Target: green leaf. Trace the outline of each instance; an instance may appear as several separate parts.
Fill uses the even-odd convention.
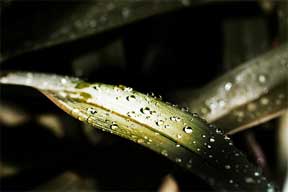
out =
[[[273,190],[273,185],[268,182],[259,169],[252,165],[240,151],[234,147],[231,141],[228,137],[223,135],[221,130],[207,123],[196,115],[171,105],[160,100],[135,91],[131,88],[122,85],[116,86],[98,83],[90,84],[75,78],[37,73],[13,72],[1,74],[0,83],[4,84],[23,85],[29,86],[38,89],[63,110],[74,117],[104,131],[112,133],[133,141],[163,155],[201,177],[216,189],[237,190]]]
[[[96,34],[146,18],[182,8],[186,6],[201,4],[209,0],[168,0],[120,0],[89,0],[84,2],[80,1],[66,2],[43,1],[39,2],[24,2],[13,2],[9,8],[3,10],[3,34],[1,52],[2,58],[5,59],[26,52],[40,49],[79,39]],[[23,10],[31,12],[23,17],[17,17],[17,22],[12,19],[14,14]]]
[[[282,46],[247,62],[232,70],[198,91],[198,95],[196,97],[194,92],[189,92],[182,96],[179,102],[189,107],[194,112],[198,113],[209,122],[213,122],[224,130],[225,133],[231,134],[269,120],[282,114],[288,107],[288,101],[287,97],[288,93],[287,89],[288,85],[288,43]]]

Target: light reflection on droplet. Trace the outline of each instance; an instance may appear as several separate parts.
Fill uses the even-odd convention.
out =
[[[194,131],[193,130],[191,127],[187,126],[186,125],[183,129],[184,132],[188,134],[190,134]]]
[[[227,92],[231,90],[232,86],[232,83],[231,82],[227,82],[224,87],[225,91],[227,91]]]

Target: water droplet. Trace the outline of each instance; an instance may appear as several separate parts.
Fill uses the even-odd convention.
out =
[[[215,143],[215,139],[214,138],[210,138],[209,141],[213,143],[214,141]]]
[[[133,90],[134,89],[130,87],[126,87],[125,86],[124,91],[128,92],[132,92]]]
[[[128,118],[129,117],[133,117],[135,115],[135,111],[130,111],[128,112],[127,113]]]
[[[256,110],[257,107],[255,103],[249,103],[247,106],[248,111],[252,112]]]
[[[67,83],[67,79],[63,78],[62,77],[61,82],[62,84],[66,84]]]
[[[205,115],[208,113],[209,113],[210,110],[208,109],[210,108],[204,107],[201,108],[201,113]]]
[[[93,108],[91,107],[87,109],[87,112],[93,115],[97,113],[97,111]]]
[[[219,100],[218,103],[221,108],[223,108],[226,104],[224,100]]]
[[[207,145],[207,148],[211,149],[213,147],[211,145]]]
[[[209,158],[213,158],[213,155],[209,154],[211,155],[208,155]]]
[[[258,76],[258,81],[262,84],[266,83],[267,79],[268,78],[264,75],[262,74]]]
[[[145,108],[141,108],[140,111],[141,113],[146,114],[151,114],[150,108],[148,107],[143,107]]]
[[[170,117],[170,120],[173,121],[177,122],[181,121],[181,118],[179,117],[174,116]]]
[[[94,85],[92,88],[98,91],[100,90],[100,86],[98,85]]]
[[[175,159],[177,163],[181,163],[182,161],[182,159],[181,158],[177,158]]]
[[[117,129],[118,128],[120,127],[114,122],[113,121],[111,126],[110,124],[110,128],[113,130]]]
[[[179,139],[183,138],[182,137],[182,135],[178,134],[177,137]]]
[[[185,112],[189,112],[189,108],[187,107],[183,107],[182,106],[181,111]]]
[[[238,153],[233,154],[238,157],[239,156],[241,155]]]
[[[231,82],[227,82],[224,87],[225,91],[227,91],[227,92],[231,90],[232,86],[232,83]]]
[[[178,149],[181,145],[180,144],[176,144],[176,146]]]
[[[8,82],[8,78],[6,77],[2,77],[0,81],[0,82],[5,83],[7,83]]]
[[[141,143],[139,144],[144,143],[144,140],[142,138],[138,138],[140,139],[137,139],[137,143]]]
[[[211,111],[212,111],[216,110],[217,106],[217,103],[215,102],[213,102],[209,104],[209,107]]]
[[[245,180],[246,183],[254,183],[254,179],[250,177],[246,177]]]
[[[184,6],[189,6],[190,4],[190,0],[181,0],[181,2],[183,5]]]
[[[126,97],[127,101],[132,101],[136,99],[137,98],[133,95],[128,96]]]
[[[217,128],[216,128],[215,132],[218,134],[223,134],[222,130],[221,130]]]
[[[170,128],[170,125],[165,125],[164,128]]]
[[[206,134],[205,136],[203,133],[202,138],[206,138]]]
[[[255,173],[254,171],[254,176],[260,176],[260,173],[256,171]]]
[[[128,18],[130,15],[130,9],[127,8],[123,8],[122,11],[122,15],[124,19]]]
[[[167,150],[163,150],[162,149],[161,154],[167,157],[168,155],[168,154]]]
[[[264,97],[260,99],[260,103],[263,105],[267,105],[269,103],[269,99],[265,97]]]
[[[191,115],[194,117],[199,118],[199,114],[197,113],[192,113]],[[191,119],[192,122],[194,119]]]
[[[191,127],[187,126],[186,125],[183,129],[184,132],[188,134],[191,134],[193,131]]]
[[[199,152],[200,150],[200,148],[195,149]]]
[[[225,169],[229,170],[230,168],[231,170],[231,166],[229,165],[225,165]]]
[[[59,92],[59,94],[60,96],[65,98],[66,96],[67,98],[67,93],[63,91]]]
[[[162,120],[158,120],[160,121],[156,121],[156,125],[158,126],[162,126],[164,123],[164,121]]]
[[[231,178],[229,181],[230,184],[233,184],[234,182]]]
[[[231,139],[226,135],[225,134],[224,138],[226,141],[230,141]]]

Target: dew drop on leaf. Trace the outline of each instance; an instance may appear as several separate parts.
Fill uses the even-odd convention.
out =
[[[133,88],[129,87],[125,87],[124,91],[129,92],[133,91]]]
[[[137,98],[133,95],[128,96],[126,97],[127,101],[132,101],[136,99]]]
[[[267,105],[269,103],[269,99],[265,97],[264,97],[260,99],[260,103],[263,105]]]
[[[183,129],[184,132],[188,134],[191,134],[193,131],[191,127],[187,126],[186,125]]]
[[[213,143],[214,141],[215,143],[215,139],[214,138],[210,138],[209,141]]]
[[[163,150],[162,149],[161,154],[167,157],[168,155],[168,154],[167,150]]]
[[[184,6],[189,6],[190,4],[190,0],[181,0],[181,2],[183,5]]]
[[[122,11],[122,15],[124,19],[127,19],[130,15],[130,9],[126,8],[123,8]]]
[[[90,107],[87,109],[88,114],[89,113],[92,114],[92,115],[97,113],[97,112],[94,108]]]
[[[231,82],[227,82],[224,86],[225,91],[227,91],[227,92],[231,90],[232,86],[232,83]]]
[[[231,166],[229,165],[225,165],[225,169],[229,170],[230,168],[231,170]]]
[[[181,118],[179,117],[174,116],[170,117],[171,122],[172,121],[177,122],[181,121]]]
[[[137,139],[137,143],[141,143],[139,144],[144,143],[144,140],[140,138],[141,139]]]
[[[113,121],[111,126],[110,124],[110,128],[113,130],[118,129],[120,127],[114,122]]]
[[[170,128],[170,125],[164,125],[164,128]]]
[[[181,163],[182,161],[182,159],[181,158],[177,158],[175,159],[177,163]]]
[[[246,177],[245,180],[246,183],[254,183],[254,179],[250,177]]]
[[[61,82],[62,84],[66,84],[67,83],[67,79],[63,78],[62,77]]]
[[[267,79],[268,78],[264,75],[262,74],[258,76],[258,81],[262,84],[266,83]]]
[[[143,107],[145,108],[141,108],[140,111],[141,113],[146,114],[150,114],[151,112],[149,107]]]
[[[257,109],[257,105],[254,103],[249,103],[247,106],[247,110],[251,112],[255,111]]]
[[[130,111],[128,112],[127,113],[128,118],[129,117],[133,117],[135,115],[135,111]]]
[[[226,102],[225,101],[221,99],[221,100],[218,101],[219,106],[222,108],[226,105]]]
[[[164,122],[163,120],[160,120],[156,121],[156,123],[157,126],[161,126],[165,123]]]

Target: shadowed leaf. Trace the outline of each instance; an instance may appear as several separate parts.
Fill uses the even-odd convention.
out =
[[[88,0],[84,1],[78,1],[68,2],[64,1],[58,2],[51,1],[29,2],[14,1],[9,8],[3,10],[3,24],[1,56],[3,59],[26,52],[56,45],[96,34],[146,18],[163,13],[191,5],[197,5],[205,2],[209,0],[168,0],[120,0]],[[14,18],[15,13],[20,12],[26,16]]]
[[[197,92],[199,94],[195,96],[195,92],[196,91],[184,94],[179,101],[182,105],[187,106],[193,111],[198,113],[209,122],[213,122],[224,130],[225,133],[231,134],[269,120],[282,114],[288,106],[288,102],[287,98],[288,92],[288,44],[284,45],[243,64],[214,81]]]
[[[120,85],[116,86],[97,83],[91,84],[82,81],[76,78],[70,78],[62,76],[42,74],[38,73],[13,72],[11,73],[3,73],[0,79],[0,83],[5,84],[24,85],[36,88],[44,94],[63,110],[74,117],[104,131],[112,133],[133,141],[159,153],[201,177],[216,189],[239,190],[273,190],[273,186],[268,182],[259,169],[252,165],[241,152],[234,147],[230,139],[226,136],[224,136],[221,130],[211,125],[209,125],[195,114],[191,114],[186,110],[177,108],[158,99],[135,91],[131,88]]]

